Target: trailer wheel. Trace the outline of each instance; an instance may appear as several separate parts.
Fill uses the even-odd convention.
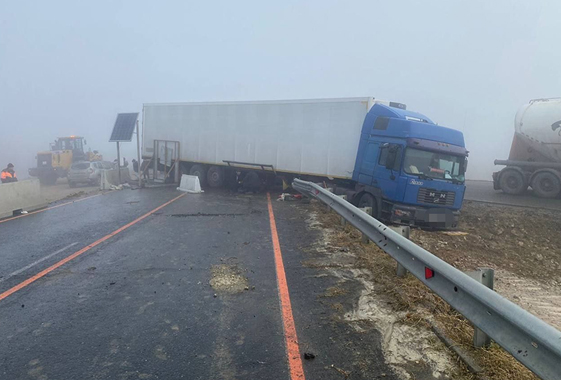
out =
[[[528,186],[524,177],[522,173],[517,170],[513,169],[507,169],[502,171],[499,181],[500,187],[502,191],[508,194],[518,195],[522,194],[526,190]]]
[[[201,186],[205,186],[203,185],[206,184],[206,171],[203,165],[198,164],[194,164],[191,168],[189,172],[190,175],[193,175],[199,177],[199,179]]]
[[[374,217],[374,218],[378,218],[378,210],[377,203],[375,199],[371,194],[367,193],[363,193],[359,200],[358,204],[358,208],[370,207],[372,211],[370,215]]]
[[[211,166],[208,170],[207,175],[207,179],[209,186],[214,188],[218,188],[223,186],[225,181],[225,172],[224,168],[217,166]]]
[[[533,178],[532,177],[531,186],[536,194],[540,197],[545,198],[553,198],[557,196],[561,191],[561,183],[558,177],[554,174],[547,171],[537,173]]]

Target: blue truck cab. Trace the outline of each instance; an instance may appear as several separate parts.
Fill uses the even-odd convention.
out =
[[[432,228],[456,228],[465,192],[464,177],[467,165],[468,152],[465,147],[463,134],[459,131],[437,125],[424,115],[402,109],[375,103],[368,113],[363,124],[352,180],[356,183],[353,199],[357,207],[371,207],[373,217],[393,223]]]

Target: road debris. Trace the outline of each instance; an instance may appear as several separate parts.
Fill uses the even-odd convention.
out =
[[[344,376],[345,379],[349,378],[349,377],[351,373],[337,367],[332,364],[331,367],[332,368]]]
[[[469,233],[462,231],[441,231],[441,235],[442,234],[450,236],[464,236],[469,235]]]
[[[249,289],[249,283],[247,278],[242,274],[242,270],[235,264],[227,265],[228,264],[212,265],[211,272],[211,279],[209,283],[212,288],[219,292],[230,293],[239,293]]]
[[[293,194],[287,193],[283,193],[278,196],[277,201],[291,201],[302,200],[303,198],[304,197],[300,194]]]
[[[304,359],[306,360],[310,360],[310,361],[314,359],[315,359],[316,355],[312,353],[308,352],[307,352],[305,353],[304,354]]]

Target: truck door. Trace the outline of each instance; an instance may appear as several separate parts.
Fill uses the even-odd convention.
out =
[[[368,142],[365,149],[362,157],[358,179],[358,182],[365,185],[376,185],[373,181],[374,171],[378,157],[379,142]]]
[[[384,197],[396,201],[401,201],[401,200],[397,193],[398,181],[399,176],[403,150],[401,146],[397,144],[382,144],[380,148],[380,153],[374,169],[374,179],[377,183],[377,187],[381,188]]]

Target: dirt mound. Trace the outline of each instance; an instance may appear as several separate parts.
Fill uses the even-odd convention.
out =
[[[412,231],[411,240],[460,269],[467,270],[483,266],[503,269],[520,276],[535,279],[557,287],[561,282],[561,235],[559,231],[561,227],[561,215],[554,211],[494,205],[467,201],[464,206],[460,219],[460,231],[467,234],[451,235],[445,233],[416,230]]]

